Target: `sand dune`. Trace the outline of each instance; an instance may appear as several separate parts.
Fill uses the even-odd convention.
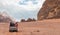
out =
[[[18,28],[19,32],[9,32],[9,23],[0,23],[0,35],[60,35],[60,19],[49,19],[51,20],[46,20],[33,22],[22,22],[18,23]]]

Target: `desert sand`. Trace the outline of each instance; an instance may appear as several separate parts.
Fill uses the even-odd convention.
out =
[[[0,35],[60,35],[60,19],[50,19],[48,20],[49,19],[40,21],[32,22],[22,22],[18,23],[18,30],[20,31],[16,32],[9,32],[9,23],[0,23]]]

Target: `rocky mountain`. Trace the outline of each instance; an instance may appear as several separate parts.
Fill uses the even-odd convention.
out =
[[[0,12],[0,22],[8,22],[13,21],[11,17],[5,12]]]
[[[60,18],[60,0],[46,0],[42,6],[42,7],[39,12],[37,18],[38,16],[38,20],[47,19],[53,19]]]

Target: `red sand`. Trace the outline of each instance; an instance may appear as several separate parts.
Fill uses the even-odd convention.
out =
[[[60,35],[60,19],[49,19],[51,20],[46,20],[33,22],[24,22],[18,23],[18,27],[19,29],[18,28],[19,32],[9,32],[9,23],[0,23],[0,35]]]

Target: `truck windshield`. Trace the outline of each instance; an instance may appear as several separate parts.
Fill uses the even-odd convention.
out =
[[[10,26],[15,26],[15,24],[14,23],[10,23]]]

